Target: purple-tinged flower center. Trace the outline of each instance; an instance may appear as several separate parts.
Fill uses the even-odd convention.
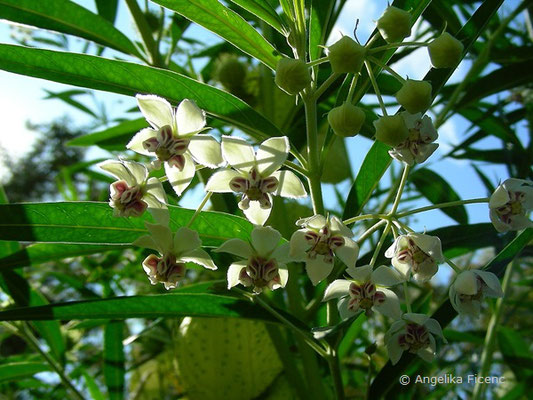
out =
[[[421,266],[424,264],[429,263],[431,264],[435,262],[432,257],[420,249],[415,243],[412,239],[409,239],[407,248],[401,250],[397,253],[396,257],[400,262],[405,263],[410,265],[414,273],[420,272]]]
[[[153,283],[158,282],[173,284],[174,285],[185,276],[186,267],[184,263],[177,262],[176,257],[172,254],[167,254],[162,257],[158,257],[152,254],[144,260],[143,264],[148,270],[149,276]]]
[[[408,129],[409,133],[407,139],[403,142],[396,146],[396,149],[401,149],[405,148],[409,149],[412,154],[416,157],[420,152],[420,147],[434,142],[430,135],[424,134],[421,132],[422,126],[422,120],[418,119],[414,126]]]
[[[240,273],[239,279],[244,286],[254,286],[254,292],[259,293],[266,287],[272,289],[274,285],[282,283],[279,273],[277,263],[275,259],[267,259],[253,255],[249,260],[245,268],[242,269]]]
[[[430,344],[429,333],[426,327],[415,323],[408,323],[405,328],[406,333],[399,336],[398,341],[399,346],[405,351],[407,350],[411,352],[411,353],[415,353],[419,350],[426,347]]]
[[[483,297],[485,288],[487,287],[486,283],[478,276],[476,276],[476,293],[472,295],[463,294],[459,294],[459,301],[464,302],[481,301]]]
[[[131,216],[137,217],[143,214],[147,207],[147,203],[142,200],[143,194],[142,189],[138,186],[129,187],[125,181],[121,180],[113,183],[111,186],[111,190],[110,205],[119,211],[120,215],[128,217]]]
[[[158,130],[157,136],[146,140],[142,143],[144,149],[155,154],[159,161],[167,162],[171,167],[175,167],[182,171],[185,164],[185,157],[182,155],[187,151],[190,140],[179,138],[174,136],[170,125],[165,125]]]
[[[334,250],[341,247],[345,244],[344,237],[337,235],[333,235],[331,229],[326,225],[317,232],[309,229],[305,234],[305,239],[311,247],[307,251],[308,257],[314,260],[318,254],[324,256],[324,262],[328,263],[332,263],[334,258]]]
[[[272,206],[269,194],[273,192],[278,188],[279,182],[277,178],[271,176],[264,178],[260,175],[256,168],[252,168],[249,172],[247,177],[239,176],[232,179],[229,184],[230,188],[237,193],[243,193],[241,201],[239,203],[239,207],[244,210],[248,209],[250,201],[258,201],[261,208],[266,209],[271,208]]]
[[[519,215],[525,215],[526,211],[522,204],[526,197],[524,192],[514,192],[508,191],[509,201],[504,205],[496,209],[496,213],[499,218],[502,222],[506,224],[510,224],[514,216]]]
[[[348,309],[355,313],[360,309],[363,309],[367,315],[369,315],[373,306],[382,304],[386,298],[385,294],[381,291],[377,290],[375,285],[372,282],[368,281],[360,284],[354,282],[350,283],[349,292],[350,299],[348,305]]]

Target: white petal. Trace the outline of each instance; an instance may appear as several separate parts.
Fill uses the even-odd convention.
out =
[[[145,128],[135,134],[135,135],[126,146],[126,148],[131,150],[137,153],[148,156],[154,156],[154,153],[146,150],[143,146],[143,142],[149,139],[157,136],[157,131],[151,128]]]
[[[395,251],[396,247],[397,241],[396,239],[393,244],[387,249],[384,255],[388,258],[392,258],[395,256],[396,250]]]
[[[150,235],[143,235],[135,240],[132,244],[135,246],[151,249],[158,251],[160,251],[159,248],[158,244],[154,241],[154,238]]]
[[[330,274],[333,269],[333,263],[327,263],[323,261],[323,256],[318,255],[315,259],[308,258],[306,262],[306,271],[313,285],[317,285],[321,281],[325,279]]]
[[[253,254],[252,249],[248,243],[240,239],[235,238],[226,241],[219,247],[213,251],[218,252],[223,252],[228,253],[247,259]]]
[[[402,333],[398,333],[396,334],[391,336],[387,343],[387,349],[391,363],[394,365],[399,361],[403,353],[403,351],[398,342],[399,337]]]
[[[172,232],[167,226],[156,224],[145,223],[145,225],[148,230],[156,243],[161,254],[167,254],[171,252],[173,248]]]
[[[138,94],[136,97],[140,110],[148,122],[156,129],[158,129],[165,125],[174,126],[172,110],[171,104],[163,98],[153,95],[142,95]]]
[[[229,185],[231,180],[236,177],[242,176],[242,174],[232,169],[228,169],[216,172],[210,177],[206,185],[205,190],[218,193],[233,192]]]
[[[443,258],[441,243],[439,237],[422,234],[411,233],[409,235],[420,249],[427,254],[433,257],[437,261],[441,261]]]
[[[338,217],[334,216],[330,217],[330,224],[332,231],[337,232],[338,232],[343,236],[350,238],[354,236],[353,232],[345,225],[342,222]]]
[[[476,274],[472,271],[462,271],[456,278],[453,284],[454,289],[459,293],[467,295],[474,295],[477,293],[478,289]]]
[[[165,171],[169,181],[177,195],[180,196],[187,187],[188,187],[194,176],[196,171],[195,165],[191,157],[187,152],[183,155],[185,158],[185,164],[183,169],[181,172],[178,168],[169,166],[168,163],[165,163]]]
[[[380,304],[375,304],[374,307],[375,309],[384,315],[396,320],[400,318],[402,313],[400,307],[400,303],[396,294],[390,290],[383,288],[379,288],[378,290],[384,293],[386,297],[384,302]]]
[[[277,246],[281,238],[281,234],[276,230],[270,227],[257,227],[252,230],[251,235],[251,243],[257,254],[258,255],[266,259],[270,254]]]
[[[307,256],[306,252],[310,247],[310,245],[305,238],[306,233],[307,229],[301,229],[293,233],[290,240],[290,249],[289,256],[296,261],[304,261]]]
[[[400,274],[403,280],[408,280],[410,279],[411,269],[409,264],[400,262],[396,257],[394,257],[391,262],[393,266]]]
[[[179,258],[186,262],[191,262],[202,266],[208,269],[216,271],[217,267],[212,260],[207,252],[200,248],[198,248],[191,251],[185,253]]]
[[[353,311],[348,308],[349,302],[349,297],[345,297],[340,299],[337,305],[337,308],[339,312],[339,314],[342,320],[348,319],[356,314]]]
[[[443,335],[443,333],[440,325],[439,322],[434,319],[430,318],[428,318],[424,325],[429,331],[431,333],[446,341]]]
[[[272,258],[276,259],[278,263],[284,264],[288,262],[293,261],[289,255],[290,247],[289,243],[283,243],[282,245],[277,247],[273,252],[271,256],[271,258]]]
[[[489,216],[494,227],[498,232],[506,232],[510,230],[511,226],[507,224],[502,222],[499,218],[498,215],[494,209],[491,209],[489,215]]]
[[[520,179],[512,178],[508,178],[508,179],[504,181],[502,185],[509,191],[513,192],[522,191],[528,186],[524,186],[526,185],[532,185],[533,183],[530,181]]]
[[[490,290],[491,297],[503,297],[503,293],[501,285],[499,280],[497,276],[491,272],[479,270],[472,270],[472,272],[476,274],[483,280]],[[486,294],[490,294],[486,291],[485,289]]]
[[[123,180],[131,187],[143,183],[148,175],[148,172],[145,166],[139,163],[124,161],[108,160],[97,165],[97,166],[113,175],[116,179]]]
[[[157,224],[168,226],[170,219],[170,214],[168,208],[150,195],[144,196],[144,200],[148,203],[148,210]]]
[[[354,266],[357,260],[359,252],[359,247],[357,243],[349,238],[345,237],[344,240],[345,241],[344,245],[334,250],[334,252],[345,265],[350,266]]]
[[[243,211],[248,220],[254,224],[259,225],[263,225],[268,218],[271,212],[272,208],[262,209],[258,201],[251,201],[249,208]]]
[[[278,273],[280,277],[280,287],[285,287],[288,281],[289,275],[288,269],[287,268],[285,264],[279,264],[278,269]]]
[[[357,282],[365,282],[369,280],[371,276],[372,272],[372,267],[369,265],[362,266],[358,267],[351,265],[346,270],[347,273]]]
[[[372,272],[371,278],[372,282],[378,285],[387,287],[396,285],[403,282],[404,280],[397,271],[393,269],[383,265],[381,265]]]
[[[296,221],[296,225],[303,227],[307,227],[312,229],[319,230],[325,226],[327,222],[326,218],[323,216],[318,214],[311,217],[299,219],[300,220]]]
[[[498,208],[506,204],[510,199],[508,192],[504,186],[500,184],[491,196],[489,202],[489,208],[494,209],[494,208]]]
[[[413,322],[420,325],[424,325],[425,323],[429,318],[428,316],[424,314],[412,313],[405,313],[402,318],[405,320]]]
[[[146,184],[147,192],[154,196],[159,202],[164,204],[168,202],[167,197],[162,184],[157,178],[153,177],[148,179]]]
[[[198,248],[201,246],[201,241],[197,232],[185,227],[180,227],[177,231],[174,237],[173,245],[176,256],[183,254]]]
[[[298,177],[291,171],[284,170],[274,172],[271,176],[275,177],[279,183],[274,195],[278,195],[282,197],[291,198],[299,198],[306,197],[307,193],[302,183]]]
[[[338,298],[349,295],[349,289],[351,282],[347,280],[341,279],[337,279],[332,282],[326,289],[323,300],[321,301],[328,301],[334,298]]]
[[[521,215],[515,215],[511,217],[511,219],[510,226],[511,230],[517,231],[531,227],[533,227],[533,222],[530,221],[527,216]]]
[[[239,283],[239,279],[240,273],[243,268],[246,268],[247,262],[248,261],[239,261],[230,265],[228,269],[227,275],[228,285],[228,289],[230,289],[235,286]]]
[[[241,171],[246,172],[255,166],[255,155],[253,149],[244,139],[236,137],[226,136],[222,136],[221,149],[224,159],[234,168]]]
[[[198,107],[194,101],[185,98],[177,107],[176,117],[177,135],[182,136],[197,132],[203,129],[206,123],[206,117],[205,112]]]
[[[428,347],[418,350],[416,354],[425,361],[428,362],[432,362],[434,358],[435,354],[433,350],[429,347]]]
[[[256,156],[259,173],[264,177],[270,176],[274,171],[278,170],[285,161],[286,161],[289,150],[289,142],[288,138],[284,136],[285,137],[276,137],[265,140],[259,147]]]
[[[216,168],[224,164],[222,156],[220,144],[212,136],[206,135],[196,135],[191,137],[188,149],[197,163],[212,168]]]

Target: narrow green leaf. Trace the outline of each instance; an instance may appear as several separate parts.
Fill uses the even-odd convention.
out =
[[[264,117],[238,98],[228,93],[174,72],[127,62],[111,60],[93,56],[22,47],[21,46],[1,44],[0,49],[0,68],[7,71],[73,85],[133,96],[138,93],[157,94],[176,104],[186,98],[194,99],[198,106],[214,117],[229,123],[259,139],[263,139],[268,136],[283,136],[280,130]]]
[[[78,137],[66,143],[69,146],[89,146],[96,145],[107,150],[123,150],[134,134],[147,126],[146,118],[138,118],[138,119],[126,121],[120,123],[110,128]]]
[[[94,377],[89,374],[86,370],[83,370],[82,374],[86,385],[92,400],[105,400],[105,398],[94,378]]]
[[[137,49],[127,36],[115,28],[111,22],[71,1],[65,0],[44,1],[26,0],[0,0],[0,18],[12,21],[81,37],[128,54],[141,56]]]
[[[335,6],[335,0],[312,0],[311,5],[310,23],[309,32],[309,54],[311,61],[319,58],[322,48],[318,45],[324,45],[327,37],[330,31],[329,23]]]
[[[118,7],[118,0],[95,0],[96,5],[98,12],[98,14],[107,20],[111,23],[114,24],[116,18]]]
[[[37,362],[12,362],[14,363],[2,364],[0,366],[0,382],[5,381],[14,381],[30,377],[37,373],[41,372],[50,371],[50,367],[48,364]]]
[[[143,222],[151,220],[146,212],[142,218],[134,218],[114,217],[112,210],[107,203],[87,202],[61,202],[57,203],[31,203],[0,205],[0,240],[11,240],[37,242],[83,244],[98,244],[102,245],[111,244],[130,245],[135,239],[148,233]],[[202,211],[189,228],[198,232],[204,246],[213,247],[219,246],[225,241],[231,238],[249,239],[253,225],[244,218],[217,212]],[[171,219],[170,226],[174,231],[179,227],[186,225],[195,211],[174,206],[169,206]]]
[[[268,2],[264,0],[229,0],[240,6],[244,9],[253,14],[268,24],[282,34],[284,34],[287,30],[282,20],[275,10]]]
[[[91,110],[83,104],[73,99],[74,96],[82,94],[86,94],[89,92],[82,90],[70,90],[59,92],[54,92],[44,89],[44,90],[48,95],[43,99],[59,99],[83,112],[88,114],[97,119],[97,115]]]
[[[456,201],[461,200],[453,188],[438,174],[431,170],[424,168],[419,168],[409,175],[409,179],[416,187],[419,192],[433,204]],[[459,223],[464,225],[468,224],[468,216],[464,204],[456,207],[447,207],[440,210]]]
[[[388,168],[392,160],[388,153],[388,146],[378,141],[375,141],[365,158],[354,182],[351,188],[346,201],[346,205],[343,216],[343,220],[359,215],[385,172]]]
[[[108,391],[108,398],[114,400],[122,399],[124,396],[124,388],[125,360],[123,344],[122,341],[123,339],[124,321],[111,321],[106,326],[104,330],[104,375],[106,384]]]
[[[251,56],[257,59],[273,70],[275,69],[279,55],[276,49],[267,41],[239,15],[223,5],[217,0],[152,0],[152,1],[181,15],[216,34]]]
[[[37,243],[26,247],[11,254],[2,255],[0,258],[0,271],[8,270],[16,268],[39,264],[71,257],[101,253],[109,251],[126,249],[128,246],[106,245],[108,246],[94,245],[61,244]]]

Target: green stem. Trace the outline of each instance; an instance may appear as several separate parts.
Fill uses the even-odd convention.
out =
[[[209,200],[213,193],[208,191],[204,197],[204,198],[189,221],[186,226],[188,229],[200,213],[206,204]]]
[[[360,247],[362,243],[362,242],[368,238],[373,232],[380,228],[383,224],[387,223],[387,220],[381,220],[368,229],[361,235],[357,241]]]
[[[346,98],[346,102],[348,103],[352,103],[354,92],[355,94],[355,88],[356,88],[359,76],[359,73],[358,73],[354,75],[350,84],[349,91]]]
[[[370,266],[374,267],[375,264],[377,260],[377,258],[382,247],[391,228],[391,222],[387,220],[387,224],[381,236],[379,241],[373,254],[370,262]]]
[[[423,42],[404,42],[400,43],[393,43],[381,46],[376,47],[368,50],[368,53],[371,54],[384,51],[391,49],[402,47],[411,46],[415,46],[424,47],[429,45],[429,43]]]
[[[371,67],[368,61],[365,60],[364,63],[368,73],[369,77],[370,80],[373,87],[381,109],[384,116],[388,115],[386,108],[381,95],[380,90],[373,72]]]
[[[303,98],[304,102],[306,121],[307,138],[308,146],[308,178],[311,194],[311,198],[313,206],[313,210],[315,214],[324,214],[324,208],[322,195],[320,171],[318,138],[317,125],[317,120],[316,101],[312,96],[310,97],[306,96]]]
[[[458,274],[462,272],[462,269],[454,263],[448,258],[445,257],[444,259],[449,266]]]
[[[399,205],[404,188],[406,184],[408,175],[410,170],[410,166],[409,165],[405,165],[400,182],[397,194],[393,204],[390,213],[389,211],[389,215],[395,215],[396,212]]]
[[[454,201],[452,202],[447,202],[423,207],[403,212],[396,214],[396,218],[402,218],[406,216],[422,212],[456,206],[468,204],[485,203],[489,202],[490,198],[474,198],[476,199]]]
[[[284,165],[305,176],[307,176],[307,170],[296,164],[290,161],[285,161]]]
[[[313,97],[315,101],[319,99],[322,94],[328,89],[330,85],[334,83],[335,81],[340,75],[339,73],[332,73],[322,84],[318,89],[314,92]]]
[[[148,54],[150,55],[151,60],[151,64],[158,67],[165,67],[162,63],[161,57],[158,48],[157,44],[152,35],[152,32],[143,12],[140,8],[136,0],[126,0],[126,3],[131,13],[137,27],[140,33]]]
[[[489,376],[497,331],[497,327],[502,314],[504,301],[506,296],[514,267],[517,262],[515,259],[507,267],[502,283],[503,297],[497,300],[495,309],[493,313],[488,326],[484,344],[484,347],[481,358],[481,368],[478,374],[481,377]],[[472,400],[479,400],[483,398],[483,394],[486,384],[477,381],[473,393]]]
[[[309,62],[307,64],[308,67],[313,67],[326,62],[330,59],[327,57],[323,57]]]
[[[404,84],[406,81],[405,79],[390,67],[376,58],[369,55],[368,59],[371,63],[372,62],[388,72],[397,79],[400,83]]]
[[[389,216],[385,214],[365,214],[359,216],[353,217],[343,221],[344,225],[348,225],[358,221],[372,219],[389,219]]]
[[[331,355],[327,358],[328,364],[332,378],[333,378],[334,388],[337,400],[344,400],[345,398],[344,388],[342,380],[342,375],[340,367],[340,362],[336,351],[332,350]]]
[[[407,281],[404,281],[403,283],[403,287],[405,300],[407,311],[408,313],[412,313],[410,297],[409,295]]]

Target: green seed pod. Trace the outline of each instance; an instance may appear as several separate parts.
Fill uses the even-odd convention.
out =
[[[425,112],[431,104],[432,100],[431,95],[432,87],[429,82],[408,79],[403,85],[401,89],[396,94],[396,98],[399,104],[404,107],[407,112],[411,114],[415,114],[419,112]]]
[[[376,130],[376,139],[392,147],[394,147],[406,140],[409,134],[408,129],[401,115],[399,114],[392,116],[383,116],[381,117],[373,123]]]
[[[393,6],[389,6],[378,20],[377,23],[377,27],[385,41],[389,43],[398,42],[411,35],[411,17],[410,13]]]
[[[364,122],[366,116],[363,110],[349,103],[344,103],[343,105],[333,108],[328,114],[328,121],[335,134],[342,137],[348,137],[355,136],[360,130]]]
[[[309,69],[304,61],[287,58],[282,58],[277,62],[275,81],[278,87],[291,95],[295,95],[308,86],[311,81]]]
[[[366,53],[366,48],[356,42],[348,36],[344,36],[339,40],[328,48],[329,52],[328,56],[332,69],[334,73],[358,73],[361,69]]]
[[[232,55],[225,54],[218,60],[215,72],[216,79],[227,89],[231,92],[242,88],[246,77],[247,71],[246,66],[238,60],[238,58]]]
[[[432,65],[436,68],[451,68],[456,66],[460,62],[464,47],[462,43],[445,31],[442,35],[435,39],[428,45],[428,49]]]

